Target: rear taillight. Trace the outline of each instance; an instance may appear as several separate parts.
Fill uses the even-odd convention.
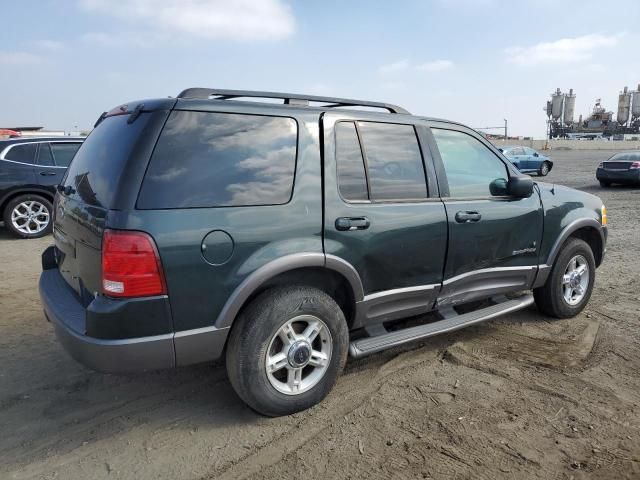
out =
[[[630,168],[631,169],[640,169],[640,163],[639,161],[635,161],[631,163]]]
[[[153,239],[147,234],[142,232],[105,230],[103,237],[102,252],[102,290],[105,295],[113,297],[138,297],[160,295],[166,294],[166,285],[159,255]]]

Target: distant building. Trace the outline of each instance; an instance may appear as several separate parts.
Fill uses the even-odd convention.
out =
[[[45,130],[44,127],[0,127],[0,138],[25,137],[43,136],[56,137],[58,136],[63,137],[67,135],[64,130]]]

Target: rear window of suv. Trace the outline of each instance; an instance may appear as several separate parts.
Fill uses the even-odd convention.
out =
[[[137,205],[138,209],[158,209],[264,205],[284,204],[290,200],[292,193],[296,159],[297,135],[297,123],[293,118],[228,113],[185,111],[173,111],[170,116],[159,138],[142,185]]]
[[[128,124],[129,115],[118,115],[105,118],[91,133],[84,142],[73,158],[62,185],[71,187],[72,191],[71,196],[78,198],[85,203],[94,206],[110,208],[114,202],[117,188],[126,163],[150,118],[153,113],[143,113],[134,123]]]

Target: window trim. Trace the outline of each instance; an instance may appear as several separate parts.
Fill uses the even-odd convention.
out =
[[[53,147],[54,144],[77,144],[79,145],[78,149],[82,146],[82,142],[72,141],[58,141],[52,140],[54,141],[43,142],[39,145],[42,145],[42,143],[47,143],[49,146],[52,157],[56,168],[68,168],[68,166],[58,165],[57,162]],[[77,154],[77,149],[76,152]],[[74,155],[75,157],[75,152]]]
[[[429,141],[434,145],[429,145],[436,150],[437,162],[436,168],[438,173],[438,185],[440,189],[440,198],[444,201],[453,201],[457,202],[487,200],[514,200],[513,196],[509,195],[491,196],[493,195],[481,196],[471,196],[463,197],[450,195],[449,182],[448,178],[441,155],[433,130],[446,130],[461,133],[469,136],[475,139],[485,146],[505,167],[508,176],[507,181],[518,174],[512,164],[496,151],[497,149],[494,145],[489,143],[483,138],[461,126],[449,124],[442,124],[434,122],[427,122],[427,127],[429,135]]]
[[[350,119],[346,118],[336,120],[332,126],[334,137],[334,155],[336,186],[339,198],[346,204],[368,205],[377,204],[419,203],[427,203],[435,201],[440,201],[440,197],[432,197],[429,187],[429,178],[425,161],[424,150],[421,143],[416,123],[403,123],[355,118]],[[366,149],[362,140],[359,125],[360,122],[407,126],[412,128],[419,151],[424,175],[425,197],[389,199],[372,199],[371,194],[369,178],[368,162],[366,155]],[[340,191],[339,184],[338,164],[336,130],[336,126],[340,123],[351,123],[355,124],[356,132],[360,146],[361,154],[364,165],[365,173],[365,178],[369,200],[351,200],[345,199]]]
[[[148,157],[147,164],[141,177],[137,190],[134,206],[134,210],[145,211],[153,211],[151,210],[164,211],[221,208],[270,207],[279,207],[291,204],[293,200],[295,192],[300,152],[301,127],[299,119],[291,115],[282,115],[247,112],[243,111],[234,111],[226,109],[218,110],[178,108],[174,108],[169,113],[163,123],[161,128],[158,133],[151,152]],[[286,202],[275,204],[257,204],[235,205],[196,206],[186,207],[155,207],[143,208],[139,207],[139,203],[143,185],[163,132],[171,116],[175,112],[217,114],[228,114],[235,115],[256,116],[272,118],[283,118],[293,120],[296,126],[295,145],[296,149],[295,153],[292,183],[290,195]]]
[[[49,139],[47,141],[30,142],[26,142],[14,143],[4,148],[0,153],[0,161],[3,161],[23,165],[31,166],[35,167],[58,168],[62,168],[66,169],[67,167],[54,165],[52,166],[43,166],[36,163],[31,163],[19,162],[14,160],[6,159],[5,157],[8,152],[14,147],[21,145],[25,145],[36,144],[37,148],[36,151],[36,155],[34,158],[34,162],[37,161],[37,152],[41,143],[50,143]],[[73,141],[67,140],[69,141],[55,141],[61,143],[80,143],[81,146],[84,141],[79,141],[75,140]]]

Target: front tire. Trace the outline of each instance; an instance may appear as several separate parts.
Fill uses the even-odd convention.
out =
[[[570,238],[564,245],[555,262],[545,285],[534,290],[534,297],[539,310],[547,315],[559,318],[569,318],[578,315],[584,308],[588,302],[594,286],[596,265],[593,253],[589,245],[583,240],[576,238]]]
[[[539,176],[547,176],[550,170],[550,168],[549,163],[545,161],[545,162],[542,163],[538,172]]]
[[[348,350],[348,328],[343,312],[330,296],[315,288],[299,286],[268,289],[255,299],[241,312],[231,331],[227,349],[226,362],[229,379],[239,397],[254,410],[266,416],[278,416],[291,414],[311,407],[323,400],[335,383],[345,364]]]
[[[5,226],[11,233],[18,237],[29,239],[42,237],[52,232],[52,203],[47,199],[39,195],[31,194],[27,194],[17,196],[8,202],[3,213],[3,218]]]

